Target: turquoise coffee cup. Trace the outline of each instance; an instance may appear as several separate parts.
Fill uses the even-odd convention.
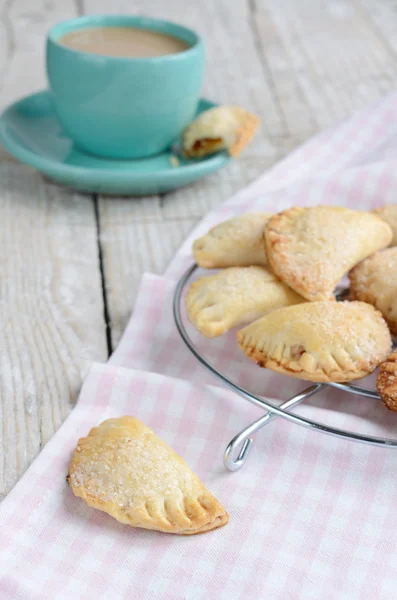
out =
[[[87,16],[59,23],[50,30],[47,40],[47,72],[57,114],[66,132],[80,148],[92,154],[113,158],[141,158],[163,152],[195,116],[203,77],[204,53],[202,41],[196,33],[184,27],[170,22],[137,16]],[[81,29],[107,26],[134,27],[168,34],[186,42],[189,46],[186,50],[175,54],[145,58],[116,57],[86,53],[61,45],[58,40],[67,33]]]

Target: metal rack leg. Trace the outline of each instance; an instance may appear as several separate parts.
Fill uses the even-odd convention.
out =
[[[253,442],[250,436],[261,429],[277,416],[267,411],[263,416],[253,422],[237,434],[229,443],[225,450],[223,460],[225,467],[231,471],[236,471],[242,468],[247,458]],[[299,394],[294,396],[287,401],[280,405],[280,409],[288,409],[299,404],[321,390],[326,384],[314,384]],[[240,450],[236,458],[235,457],[241,444]]]

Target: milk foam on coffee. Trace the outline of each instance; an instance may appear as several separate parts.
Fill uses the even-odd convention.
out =
[[[72,49],[89,53],[117,57],[133,57],[140,58],[162,56],[182,52],[190,46],[185,42],[175,37],[160,32],[132,27],[108,27],[99,27],[76,30],[66,34],[58,40],[61,44]]]

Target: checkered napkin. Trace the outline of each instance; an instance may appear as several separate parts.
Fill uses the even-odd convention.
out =
[[[313,433],[277,417],[256,436],[249,460],[241,472],[226,473],[221,460],[226,443],[241,429],[263,412],[219,385],[198,364],[183,345],[173,323],[171,305],[176,280],[191,261],[191,241],[218,221],[248,210],[280,210],[291,205],[334,204],[364,208],[395,201],[397,186],[397,93],[332,129],[320,134],[221,207],[212,211],[180,249],[163,277],[145,275],[134,312],[121,343],[107,365],[93,365],[73,412],[0,507],[0,600],[39,599],[217,599],[321,600],[390,599],[397,595],[397,501],[396,452],[357,444]],[[76,440],[103,419],[124,414],[137,415],[180,453],[231,513],[228,526],[201,536],[183,537],[135,529],[122,525],[73,496],[64,479]],[[189,333],[205,356],[234,381],[278,403],[304,388],[306,383],[259,369],[238,352],[233,333],[214,340],[204,340],[190,328]],[[357,398],[328,389],[298,408],[297,413],[335,425],[386,437],[397,437],[397,417],[372,400]]]

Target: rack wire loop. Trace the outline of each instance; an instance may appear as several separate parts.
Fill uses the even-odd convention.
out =
[[[225,450],[223,459],[225,467],[231,471],[237,471],[243,466],[247,458],[253,442],[251,436],[265,426],[277,416],[268,410],[264,415],[247,426],[241,431],[230,441]],[[280,409],[286,410],[298,405],[322,389],[325,384],[315,384],[306,389],[302,392],[294,396],[279,406]],[[238,447],[242,444],[241,449],[236,459],[235,458]]]

